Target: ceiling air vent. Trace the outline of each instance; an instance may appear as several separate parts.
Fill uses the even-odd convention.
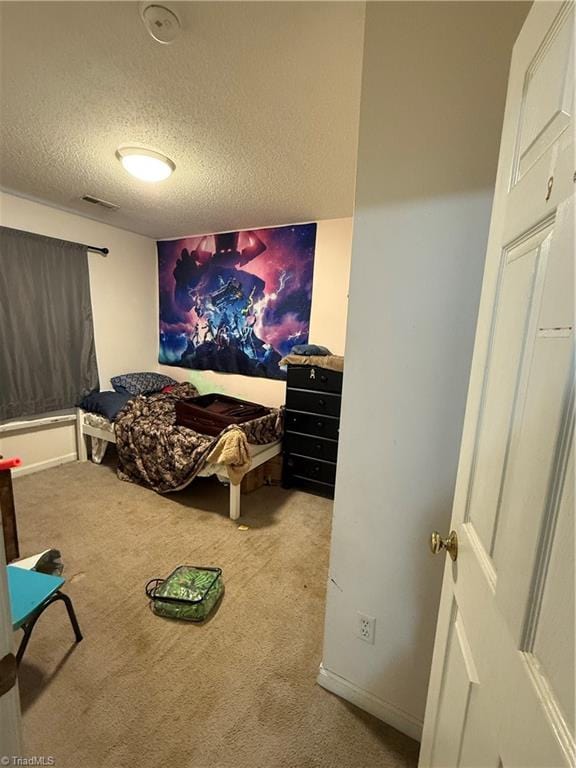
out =
[[[115,204],[95,197],[90,195],[86,195],[81,198],[82,200],[91,204],[97,205],[108,210],[114,211],[119,209],[119,206]]]

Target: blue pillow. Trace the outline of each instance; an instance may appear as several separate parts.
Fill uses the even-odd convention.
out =
[[[162,374],[151,372],[141,372],[137,373],[132,373],[116,376],[110,380],[113,387],[116,392],[127,392],[134,396],[150,394],[160,392],[164,387],[177,384],[175,380],[168,376]]]
[[[129,400],[133,399],[133,395],[129,393],[123,393],[112,391],[106,391],[102,392],[94,391],[85,396],[79,404],[79,407],[87,411],[104,416],[110,421],[114,421],[120,411],[126,404]]]
[[[294,345],[291,350],[291,354],[302,356],[323,356],[332,355],[329,349],[325,347],[317,345],[311,344]]]

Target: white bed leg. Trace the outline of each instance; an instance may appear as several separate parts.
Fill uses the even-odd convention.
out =
[[[107,449],[108,441],[101,438],[95,437],[91,437],[91,457],[93,462],[97,464],[101,464]]]
[[[88,460],[87,445],[87,439],[82,430],[83,417],[83,413],[81,409],[76,409],[76,427],[77,447],[78,461],[85,462]]]
[[[239,519],[240,515],[241,487],[240,485],[233,485],[231,481],[229,486],[230,500],[230,519],[235,520]]]

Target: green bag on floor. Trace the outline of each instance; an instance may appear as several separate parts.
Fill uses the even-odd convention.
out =
[[[146,593],[152,602],[152,609],[155,614],[160,616],[197,622],[202,622],[208,617],[222,596],[224,591],[221,568],[184,565],[177,568],[165,579],[153,579],[146,584]]]

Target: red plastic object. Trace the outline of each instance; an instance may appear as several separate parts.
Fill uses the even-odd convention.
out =
[[[12,458],[0,460],[0,470],[8,470],[19,466],[22,464],[22,460],[16,456]]]

